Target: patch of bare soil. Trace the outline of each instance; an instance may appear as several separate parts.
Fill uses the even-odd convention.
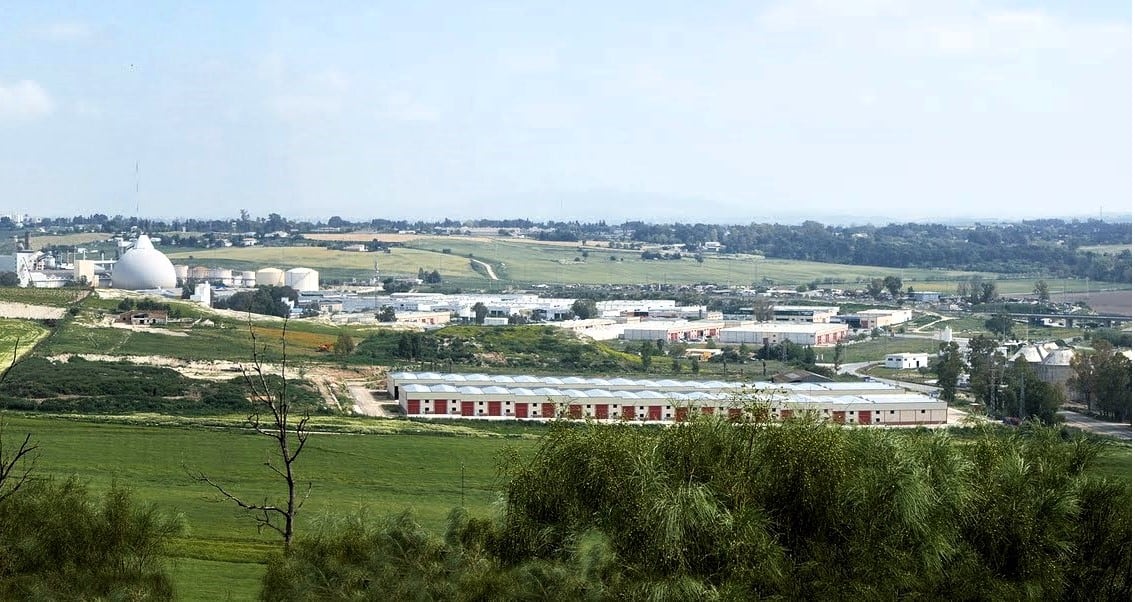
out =
[[[14,302],[0,301],[0,317],[4,318],[27,319],[39,320],[48,319],[61,319],[65,314],[67,309],[55,307],[34,305]]]

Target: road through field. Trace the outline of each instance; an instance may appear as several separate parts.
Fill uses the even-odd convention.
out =
[[[477,264],[481,266],[485,269],[488,276],[490,280],[499,280],[493,269],[491,265],[485,262],[475,259],[470,259],[471,262]]]

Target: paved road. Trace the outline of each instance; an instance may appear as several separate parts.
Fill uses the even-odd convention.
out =
[[[1063,417],[1066,425],[1097,434],[1110,436],[1127,441],[1132,441],[1132,424],[1104,422],[1072,411],[1063,410],[1058,412],[1059,416]]]

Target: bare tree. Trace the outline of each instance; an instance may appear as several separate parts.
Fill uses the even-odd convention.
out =
[[[38,458],[38,445],[32,442],[30,433],[26,433],[20,445],[16,447],[14,452],[6,452],[5,447],[5,432],[6,422],[0,417],[0,502],[17,492],[29,479]],[[12,360],[8,367],[0,373],[0,385],[4,382],[11,371],[18,363],[20,341],[17,336],[14,346]]]
[[[275,381],[268,373],[264,363],[267,345],[259,343],[249,318],[249,331],[252,344],[252,359],[248,365],[241,364],[241,370],[253,409],[246,422],[259,434],[269,437],[273,443],[272,451],[264,464],[282,480],[286,487],[286,501],[282,504],[274,502],[267,496],[259,503],[252,502],[232,492],[229,488],[199,470],[193,475],[195,479],[212,487],[224,497],[250,513],[256,520],[258,533],[267,528],[283,536],[285,548],[290,547],[294,537],[295,518],[311,492],[311,482],[307,483],[302,495],[298,492],[300,485],[295,473],[295,463],[304,449],[309,436],[308,425],[310,414],[305,410],[297,421],[292,415],[294,401],[289,397],[287,367],[287,318],[281,331],[281,352],[279,366],[279,380]]]

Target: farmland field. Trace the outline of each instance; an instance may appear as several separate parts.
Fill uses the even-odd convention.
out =
[[[87,296],[90,291],[80,288],[36,288],[2,287],[0,291],[0,302],[8,302],[55,307],[66,307]]]
[[[18,357],[24,355],[41,339],[48,334],[48,330],[34,322],[25,320],[4,319],[0,317],[0,371],[9,367],[13,361],[13,352]],[[17,340],[20,347],[16,348]]]
[[[1114,245],[1105,245],[1083,246],[1079,247],[1079,250],[1087,252],[1093,252],[1098,254],[1111,255],[1117,254],[1125,250],[1130,250],[1132,245],[1126,244],[1116,244]]]
[[[195,249],[168,253],[169,258],[176,263],[215,266],[243,269],[308,267],[324,272],[352,273],[359,277],[373,276],[376,261],[381,275],[416,275],[419,268],[438,271],[444,277],[481,278],[471,269],[468,258],[405,248],[393,248],[390,253],[367,253],[332,250],[321,247],[238,247],[219,249]]]
[[[63,477],[74,475],[100,492],[116,479],[134,490],[139,499],[183,515],[188,532],[173,545],[180,599],[249,599],[255,597],[264,556],[274,548],[275,538],[257,535],[254,523],[188,476],[187,470],[201,470],[255,499],[279,489],[262,465],[268,440],[244,432],[92,423],[51,417],[7,415],[9,433],[31,432],[40,446],[39,474]],[[299,519],[299,533],[325,514],[341,515],[365,508],[376,516],[411,508],[426,527],[441,532],[448,511],[462,502],[462,465],[464,469],[464,503],[475,514],[488,515],[497,496],[495,454],[507,447],[530,449],[533,441],[500,436],[488,429],[478,437],[415,435],[313,435],[297,469],[314,482],[311,497]]]

